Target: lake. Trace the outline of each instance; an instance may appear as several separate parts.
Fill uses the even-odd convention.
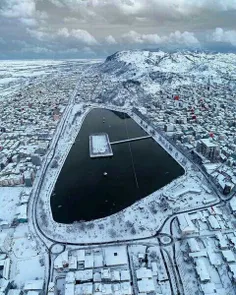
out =
[[[111,142],[126,139],[144,136],[148,135],[134,120],[124,113],[103,109],[92,109],[86,117],[79,133],[69,153],[57,180],[54,191],[51,197],[51,208],[53,217],[56,222],[68,224],[82,220],[88,221],[108,216],[121,210],[131,205],[138,200],[145,197],[166,185],[178,177],[184,174],[184,169],[157,143],[151,138],[131,142],[112,145],[113,156],[108,158],[96,158],[91,159],[89,153],[89,135],[96,133],[107,133]]]

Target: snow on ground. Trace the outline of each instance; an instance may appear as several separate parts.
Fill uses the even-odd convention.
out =
[[[10,257],[12,261],[11,272],[11,278],[13,278],[18,287],[21,287],[25,281],[38,278],[39,279],[44,279],[44,268],[43,263],[44,259],[43,254],[39,254],[41,249],[37,249],[36,242],[29,237],[29,232],[27,224],[21,224],[17,226],[15,232],[13,236],[12,245],[12,250],[10,254]]]
[[[15,283],[17,284],[17,287],[22,287],[27,280],[42,279],[44,279],[44,268],[40,263],[40,256],[35,257],[30,259],[18,260],[13,261],[11,269],[11,278],[13,278]]]
[[[29,235],[28,226],[27,224],[19,224],[21,225],[17,226],[13,237],[12,248],[13,253],[15,256],[16,257],[21,259],[30,258],[37,256],[38,251],[37,250],[37,246],[35,242],[31,240]]]
[[[20,199],[20,195],[24,188],[22,187],[0,187],[0,204],[1,208],[0,213],[0,219],[3,219],[1,220],[6,221],[11,224],[15,216],[18,202],[19,204]]]

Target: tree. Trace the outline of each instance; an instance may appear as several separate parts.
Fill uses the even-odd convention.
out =
[[[116,235],[116,231],[112,228],[113,229],[109,229],[108,232],[108,233],[111,238],[115,238],[117,234]]]
[[[125,223],[126,227],[128,228],[132,228],[133,224],[131,221],[127,220]]]

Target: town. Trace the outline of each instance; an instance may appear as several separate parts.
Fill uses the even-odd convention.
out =
[[[184,54],[193,59],[192,54],[182,53],[171,56],[177,60],[169,65],[168,71],[157,69],[156,62],[164,53],[138,52],[122,52],[109,58],[104,62],[75,64],[70,75],[59,68],[62,73],[56,77],[51,76],[36,83],[23,87],[16,93],[7,94],[1,102],[0,136],[0,294],[13,295],[27,294],[32,295],[88,295],[93,294],[142,295],[197,294],[202,295],[223,294],[235,294],[236,266],[235,244],[236,240],[236,207],[235,186],[236,182],[235,101],[236,78],[233,66],[230,73],[225,73],[223,68],[219,79],[210,71],[203,77],[198,73],[192,74],[180,73]],[[98,108],[126,113],[146,134],[139,140],[152,139],[182,167],[184,173],[169,183],[117,213],[106,217],[89,221],[78,220],[70,224],[57,223],[52,217],[50,199],[61,170],[89,112]],[[116,141],[112,141],[105,132],[99,137],[96,133],[87,138],[88,156],[100,158],[115,156]],[[206,55],[205,58],[221,64],[231,56]],[[195,65],[202,57],[195,54]],[[109,178],[105,170],[102,179]],[[139,55],[139,64],[134,63]]]

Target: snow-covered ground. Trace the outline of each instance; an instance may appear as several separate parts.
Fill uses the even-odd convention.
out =
[[[43,79],[49,76],[54,76],[54,77],[64,71],[66,73],[69,71],[76,71],[76,67],[89,63],[90,64],[101,62],[101,60],[82,60],[79,59],[75,60],[27,60],[23,61],[19,60],[14,61],[12,60],[0,60],[0,100],[13,93],[17,91],[21,88],[30,84],[34,84],[39,82]]]
[[[11,252],[10,257],[12,261],[11,272],[11,276],[14,280],[18,287],[22,287],[27,280],[32,280],[37,278],[40,279],[44,279],[45,275],[45,270],[44,263],[45,265],[44,249],[40,249],[37,245],[35,240],[29,232],[27,224],[22,224],[17,226],[15,230],[14,234],[12,238]]]
[[[20,195],[24,188],[22,187],[10,187],[12,188],[6,187],[0,187],[0,208],[1,206],[0,213],[0,219],[9,223],[10,224],[11,224],[15,216],[17,208],[17,206],[19,203],[20,199]]]
[[[153,130],[143,119],[131,112],[137,106],[149,120],[163,124],[167,123],[158,111],[149,118],[150,101],[153,100],[153,108],[165,109],[175,112],[178,105],[170,105],[171,94],[187,86],[195,86],[194,100],[188,99],[193,105],[202,94],[202,89],[198,95],[196,86],[210,84],[213,90],[229,89],[228,96],[235,87],[235,54],[212,54],[187,52],[170,54],[159,51],[155,52],[142,51],[132,52],[128,51],[116,54],[103,64],[95,66],[81,81],[69,108],[64,104],[62,110],[68,111],[67,120],[54,155],[58,160],[58,168],[53,168],[49,165],[45,172],[42,168],[37,173],[28,212],[29,224],[21,224],[11,229],[2,229],[3,249],[11,259],[10,276],[20,288],[28,279],[47,279],[49,274],[48,260],[45,245],[50,246],[54,242],[47,240],[46,236],[61,243],[76,243],[91,247],[91,243],[117,242],[122,243],[139,243],[142,238],[142,246],[135,246],[130,253],[135,262],[134,266],[138,268],[138,260],[140,252],[149,254],[154,246],[146,248],[145,243],[154,243],[156,256],[161,269],[164,261],[169,271],[169,279],[155,287],[158,292],[169,295],[171,284],[177,293],[178,284],[176,280],[178,267],[186,295],[199,292],[204,288],[218,286],[222,295],[235,293],[232,287],[233,276],[229,266],[234,265],[236,270],[235,245],[235,221],[230,211],[225,212],[217,207],[219,200],[201,172],[196,170],[193,164],[166,139]],[[78,222],[72,225],[59,224],[53,221],[50,206],[50,196],[61,169],[86,115],[92,107],[110,107],[111,109],[128,112],[138,124],[153,136],[154,140],[168,152],[185,170],[185,174],[166,186],[118,213],[103,219],[90,222]],[[50,77],[57,78],[59,74],[68,76],[68,70],[77,73],[77,65],[95,63],[99,61],[87,61],[74,60],[66,61],[0,61],[0,100],[12,95],[22,88],[32,85],[36,86]],[[199,283],[199,279],[194,272],[195,265],[189,258],[188,239],[180,234],[177,219],[180,213],[187,212],[197,231],[188,238],[196,238],[201,250],[197,255],[201,256],[209,269],[213,285]],[[0,188],[0,219],[9,223],[13,222],[22,187],[9,188]],[[235,261],[227,266],[216,237],[220,232],[227,241],[227,249],[232,250]],[[41,176],[43,181],[37,204],[37,213],[36,217],[45,236],[37,230],[33,221],[35,193]],[[170,242],[170,246],[157,248],[157,232],[160,228]],[[207,168],[218,174],[220,170],[235,178],[233,169],[222,166],[208,165]],[[53,153],[53,146],[56,142],[61,126],[58,125],[50,147],[48,157],[43,160],[44,166]],[[96,150],[102,153],[105,149],[104,140],[96,140]],[[63,251],[63,245],[55,245],[55,253]],[[209,224],[213,221],[221,229],[212,229]],[[166,96],[164,101],[160,93],[163,89]],[[174,259],[174,247],[176,247],[176,259]],[[217,106],[219,113],[223,112]],[[156,236],[151,241],[150,236]],[[186,110],[190,106],[186,103]],[[44,246],[41,240],[46,241]],[[64,283],[63,277],[60,282]],[[163,268],[161,273],[165,273]]]

